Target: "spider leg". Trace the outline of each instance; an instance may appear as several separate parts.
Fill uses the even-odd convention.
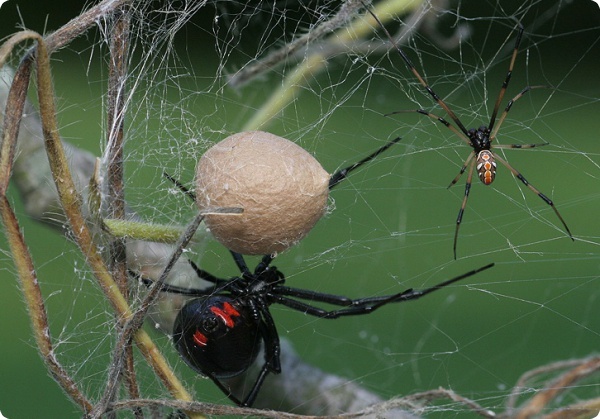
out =
[[[522,97],[528,92],[533,89],[542,88],[547,88],[547,86],[541,85],[535,86],[527,86],[520,92],[508,102],[503,112],[498,120],[498,124],[492,129],[492,125],[488,126],[491,131],[490,138],[490,143],[495,139],[498,132],[508,113],[511,109],[514,103]],[[496,108],[494,111],[497,112]],[[495,118],[495,115],[492,116]]]
[[[207,377],[211,379],[220,390],[234,403],[239,406],[247,406],[249,405],[245,404],[232,393],[231,389],[226,386],[216,377],[213,374],[209,373],[205,373]]]
[[[268,305],[263,299],[259,299],[257,304],[262,320],[261,324],[263,328],[261,335],[262,334],[265,346],[265,361],[268,371],[277,374],[281,373],[281,365],[280,358],[281,348],[278,334],[275,323],[268,309]]]
[[[211,295],[224,289],[224,285],[226,285],[231,281],[225,279],[219,278],[204,270],[200,269],[196,263],[190,260],[187,261],[200,279],[213,283],[214,286],[202,289],[193,289],[171,285],[167,283],[163,283],[161,287],[161,292],[166,292],[183,295],[196,296]],[[134,270],[129,269],[128,272],[132,277],[137,278],[146,286],[149,287],[153,285],[155,281],[142,275]]]
[[[362,299],[354,300],[344,296],[338,296],[330,294],[323,294],[310,291],[290,288],[290,294],[281,295],[277,294],[269,296],[271,301],[281,304],[300,312],[317,317],[330,319],[339,317],[343,315],[360,314],[365,314],[373,310],[372,306],[378,306],[382,303],[392,302],[390,300],[400,301],[400,297],[406,294],[414,292],[412,288],[390,296],[367,297]],[[310,304],[287,297],[292,296],[318,302],[323,302],[344,307],[346,307],[342,309],[331,311],[314,306]]]
[[[342,296],[324,293],[319,293],[314,291],[295,288],[284,286],[278,286],[273,289],[273,294],[269,295],[272,297],[274,295],[300,298],[306,300],[321,302],[341,306],[348,306],[352,305],[352,299]]]
[[[241,406],[252,406],[257,396],[264,381],[269,373],[277,374],[281,373],[281,367],[280,356],[281,348],[279,339],[275,324],[273,319],[269,312],[267,304],[261,299],[256,299],[257,309],[260,313],[261,319],[259,326],[264,345],[264,356],[265,360],[261,369],[251,390],[247,395],[242,403],[237,403]]]
[[[373,310],[378,308],[388,303],[407,301],[419,299],[420,298],[435,291],[445,287],[461,280],[491,268],[496,264],[490,262],[489,264],[445,281],[441,283],[425,289],[423,290],[415,290],[411,289],[399,294],[395,297],[391,297],[376,304],[373,308]]]
[[[270,299],[272,302],[280,304],[309,315],[322,318],[333,318],[330,313],[338,312],[336,311],[332,312],[309,304],[304,302],[295,300],[281,295],[271,295]],[[348,302],[340,305],[345,306],[350,306],[354,301],[346,297],[341,297],[341,299]],[[312,300],[319,301],[315,298],[309,298]],[[336,304],[329,301],[327,301],[331,304]]]
[[[339,298],[331,300],[323,301],[318,293],[310,297],[298,297],[309,299],[312,301],[324,302],[345,307],[341,309],[331,311],[314,306],[310,304],[280,295],[271,296],[272,301],[286,306],[300,312],[317,317],[331,319],[337,318],[344,315],[350,315],[367,314],[382,305],[388,302],[400,302],[403,295],[413,293],[415,290],[409,289],[396,294],[387,296],[369,297],[355,300],[342,296],[333,296]],[[333,295],[327,294],[327,299]]]
[[[463,133],[464,135],[468,135],[468,131],[457,116],[439,96],[434,91],[428,84],[420,74],[409,58],[400,47],[393,39],[385,27],[376,15],[371,10],[368,6],[363,4],[368,12],[376,21],[388,38],[391,44],[396,50],[404,61],[408,68],[431,96],[436,103],[445,111],[456,124]]]
[[[227,282],[227,280],[215,277],[215,276],[206,271],[199,268],[196,263],[190,260],[188,260],[188,262],[199,278],[215,284],[219,284],[225,282]]]
[[[229,250],[235,262],[243,277],[251,277],[252,274],[242,254]],[[258,274],[266,270],[274,258],[272,255],[265,255],[257,266],[255,270],[255,274]]]
[[[526,149],[544,146],[551,144],[547,142],[543,142],[545,143],[524,144],[494,144],[492,148],[497,149],[495,148],[506,149]],[[496,156],[495,152],[494,155]]]
[[[232,251],[230,251],[231,254],[238,268],[242,274],[243,277],[247,277],[252,275],[250,270],[248,267],[242,254]]]
[[[509,84],[514,66],[517,56],[523,33],[524,29],[523,25],[518,21],[518,31],[508,71],[504,81],[503,82],[494,106],[494,107],[488,128],[492,130],[494,126],[497,114],[499,110],[500,106]],[[493,131],[496,133],[497,129]]]
[[[474,157],[475,155],[474,153],[470,153],[460,170],[456,177],[453,179],[447,188],[448,189],[458,182],[458,181],[464,173],[469,165],[469,164]]]
[[[195,202],[196,200],[196,196],[194,192],[193,192],[179,181],[167,173],[163,171],[163,176],[170,181],[179,189],[191,199]]]
[[[211,280],[204,276],[199,276],[200,278],[214,283],[216,285],[201,289],[193,289],[171,285],[167,283],[163,283],[160,288],[160,292],[165,292],[182,295],[191,296],[198,296],[211,295],[220,291],[223,289],[223,285],[226,285],[229,281],[217,278],[209,274],[204,271],[200,270],[198,271],[203,272],[210,276]],[[142,275],[139,273],[129,269],[128,272],[132,277],[137,278],[147,287],[151,287],[155,282],[155,281]]]
[[[564,228],[570,238],[574,241],[574,238],[571,232],[563,218],[555,206],[552,200],[547,197],[525,179],[522,174],[512,167],[508,162],[497,155],[495,155],[495,158],[502,163],[505,167],[511,171],[514,176],[518,179],[526,186],[543,200],[547,205],[551,206],[557,216],[563,225]]]
[[[331,175],[329,183],[329,191],[333,188],[346,178],[350,172],[358,168],[364,164],[369,162],[385,151],[393,145],[400,141],[402,137],[397,137],[380,148],[368,156],[357,162],[343,169],[342,169]]]
[[[493,263],[445,281],[432,287],[421,290],[408,289],[399,293],[387,296],[369,297],[360,299],[352,300],[342,296],[337,297],[339,302],[346,307],[337,310],[329,311],[280,295],[275,295],[275,301],[291,308],[319,318],[334,319],[344,316],[358,315],[367,314],[389,303],[396,303],[418,299],[434,291],[441,289],[458,281],[476,274],[492,267]],[[307,298],[319,301],[324,295],[329,303],[332,295],[315,293],[306,291]]]
[[[265,379],[270,372],[269,367],[267,362],[265,362],[262,367],[260,372],[256,379],[255,383],[252,389],[245,398],[243,402],[237,401],[236,403],[241,406],[249,407],[253,405]],[[234,402],[236,401],[232,399]]]
[[[423,109],[419,109],[417,110],[406,110],[396,111],[386,114],[385,116],[393,115],[403,113],[418,113],[424,115],[433,119],[439,122],[451,130],[459,137],[471,147],[471,142],[468,137],[447,121],[443,118],[429,112]]]
[[[471,160],[468,174],[467,179],[465,186],[465,191],[463,201],[459,210],[456,222],[456,226],[455,231],[453,247],[454,259],[456,259],[457,255],[457,242],[459,230],[462,219],[467,203],[472,183],[472,178],[475,165],[475,161]],[[458,178],[464,171],[464,167],[460,172]],[[473,156],[474,154],[470,155]]]
[[[255,267],[255,275],[257,275],[265,271],[270,265],[274,258],[274,256],[272,255],[264,255],[260,263]]]

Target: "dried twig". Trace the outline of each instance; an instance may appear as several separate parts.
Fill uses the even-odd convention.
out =
[[[528,389],[527,383],[531,381],[534,377],[555,372],[557,371],[569,369],[581,365],[582,361],[581,359],[573,359],[575,360],[559,361],[544,365],[526,372],[520,377],[514,386],[506,402],[506,408],[509,412],[514,410],[517,404],[518,399],[522,394],[524,390]]]
[[[539,391],[516,413],[516,417],[520,419],[524,419],[532,417],[536,415],[554,399],[561,393],[570,388],[575,383],[590,375],[600,371],[600,357],[592,357],[581,361],[580,365],[573,367],[554,380],[548,383]]]
[[[152,287],[144,299],[140,307],[132,317],[130,317],[123,327],[114,350],[113,360],[110,367],[107,382],[107,388],[101,402],[98,405],[98,413],[101,414],[105,412],[117,389],[118,377],[127,361],[127,349],[129,346],[132,338],[142,325],[148,310],[155,302],[162,288],[166,279],[183,252],[190,242],[204,217],[203,213],[199,213],[185,231],[177,244],[174,252],[164,268],[162,273],[159,278]]]
[[[111,34],[110,45],[109,75],[107,98],[107,144],[105,160],[106,164],[106,194],[103,200],[106,207],[106,213],[109,218],[124,220],[126,215],[125,204],[123,170],[124,152],[124,131],[126,83],[128,72],[128,58],[130,38],[130,16],[126,6],[121,10],[115,13]],[[126,241],[122,238],[113,238],[109,244],[109,267],[124,297],[129,300],[129,291],[126,255]],[[134,360],[133,349],[128,339],[127,343],[123,374],[126,382],[129,396],[133,398],[140,397],[134,366]],[[133,412],[138,419],[143,417],[142,409],[137,409]],[[105,396],[111,394],[109,381]]]
[[[0,150],[0,211],[4,228],[14,261],[17,268],[18,275],[32,322],[32,328],[39,351],[51,374],[75,403],[81,407],[84,412],[89,412],[92,408],[90,403],[58,360],[54,351],[45,306],[32,260],[15,215],[6,196],[7,190],[16,150],[16,140],[18,136],[21,119],[26,100],[27,89],[29,82],[31,66],[25,65],[22,72],[15,76],[8,95],[2,133],[2,144]],[[0,69],[13,49],[19,42],[29,39],[35,33],[23,32],[8,40],[0,49]]]
[[[91,404],[68,373],[62,366],[55,354],[48,322],[45,306],[33,264],[15,215],[6,196],[3,193],[0,197],[0,211],[6,235],[17,270],[21,285],[32,323],[32,327],[38,349],[52,376],[59,384],[73,401],[86,413],[92,410]]]

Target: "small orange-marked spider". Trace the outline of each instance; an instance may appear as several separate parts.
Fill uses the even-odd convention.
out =
[[[503,99],[509,84],[521,41],[524,29],[522,25],[518,22],[518,31],[507,74],[503,82],[496,100],[489,123],[476,129],[467,129],[457,116],[449,107],[434,91],[420,74],[406,54],[396,43],[378,18],[369,8],[365,6],[384,32],[409,69],[434,100],[447,114],[456,126],[442,118],[423,109],[393,112],[387,115],[397,114],[404,112],[416,112],[434,119],[448,128],[452,131],[474,150],[465,161],[458,175],[453,179],[448,188],[454,185],[468,168],[468,172],[462,204],[457,216],[453,247],[454,256],[456,260],[456,254],[458,234],[471,187],[474,169],[476,168],[479,178],[485,185],[489,185],[495,180],[497,161],[503,164],[518,179],[553,209],[570,238],[574,240],[573,235],[551,199],[542,193],[527,181],[524,176],[501,157],[494,153],[493,149],[509,148],[516,149],[532,148],[549,144],[548,143],[532,144],[500,144],[494,143],[497,133],[511,108],[513,104],[530,90],[545,86],[527,86],[507,103],[500,117],[496,119]]]

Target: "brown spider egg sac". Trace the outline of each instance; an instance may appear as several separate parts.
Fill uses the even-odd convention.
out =
[[[234,252],[250,255],[266,255],[281,252],[299,242],[312,228],[325,212],[328,198],[329,175],[315,158],[305,150],[291,141],[266,132],[252,131],[234,134],[213,146],[199,160],[196,173],[196,199],[201,211],[222,207],[240,207],[244,211],[240,214],[207,214],[205,221],[213,236],[222,244]]]

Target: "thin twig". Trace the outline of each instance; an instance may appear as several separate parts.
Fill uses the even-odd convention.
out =
[[[403,408],[417,409],[424,403],[428,403],[441,399],[449,399],[466,406],[468,410],[486,418],[496,418],[494,412],[484,408],[475,402],[457,394],[451,390],[441,388],[436,390],[429,391],[378,403],[356,412],[314,416],[248,408],[233,407],[196,402],[185,402],[170,400],[127,400],[118,402],[111,406],[115,410],[129,409],[141,406],[145,407],[160,406],[189,411],[200,411],[207,414],[216,415],[231,415],[270,418],[301,419],[348,419],[364,417],[392,417],[400,419],[417,418],[412,413],[398,409]]]
[[[405,403],[410,402],[412,403],[417,402],[421,403],[423,402],[430,403],[435,400],[444,399],[448,399],[466,406],[470,411],[486,418],[493,418],[497,415],[492,411],[483,407],[473,400],[464,397],[451,390],[443,388],[438,388],[440,389],[427,391],[415,394],[398,399],[396,401]]]
[[[76,17],[56,31],[50,34],[45,37],[46,47],[49,53],[52,53],[72,42],[76,38],[84,33],[91,27],[96,26],[98,22],[111,16],[116,11],[121,10],[124,6],[137,2],[134,0],[104,0]]]
[[[587,359],[580,365],[569,370],[548,384],[532,398],[529,401],[525,406],[518,411],[516,417],[520,419],[525,419],[535,416],[555,398],[561,393],[570,388],[572,384],[594,373],[600,371],[600,357],[592,357]]]
[[[515,408],[519,397],[527,387],[527,383],[535,377],[544,374],[548,374],[560,370],[564,370],[581,365],[583,361],[580,359],[575,359],[571,360],[554,362],[528,371],[521,375],[516,384],[514,385],[506,403],[506,410],[510,412]]]
[[[325,416],[309,416],[283,412],[231,406],[207,403],[199,402],[184,402],[173,400],[141,399],[139,400],[124,400],[115,403],[109,407],[115,411],[128,410],[136,407],[149,408],[166,407],[178,410],[194,412],[203,412],[210,415],[231,415],[237,417],[274,418],[289,419],[295,419],[328,418]]]
[[[2,135],[2,144],[0,148],[0,211],[6,235],[17,270],[22,289],[28,309],[37,346],[43,359],[52,375],[73,401],[79,405],[84,412],[89,412],[92,408],[91,404],[80,390],[60,363],[55,355],[44,302],[39,285],[31,256],[28,250],[15,215],[6,196],[7,189],[15,153],[20,124],[31,74],[31,62],[27,62],[22,66],[22,70],[13,80],[6,105]],[[0,69],[4,64],[6,59],[16,44],[29,38],[30,33],[24,33],[15,37],[0,48]]]
[[[32,327],[38,349],[53,378],[57,381],[71,399],[86,413],[90,412],[92,408],[91,404],[80,390],[69,374],[62,366],[58,360],[54,351],[45,306],[31,257],[13,211],[6,197],[3,193],[0,197],[0,211],[6,235],[17,270],[19,278],[32,323]]]
[[[600,398],[594,398],[596,399],[586,400],[570,405],[548,414],[543,419],[582,419],[597,418],[600,411]]]
[[[105,200],[107,217],[117,219],[125,219],[125,204],[123,170],[124,152],[124,128],[126,83],[128,71],[128,65],[130,16],[127,10],[123,9],[115,13],[111,34],[110,45],[109,74],[107,100],[107,125],[106,172],[107,188]],[[109,267],[124,297],[129,300],[126,252],[126,243],[124,238],[113,238],[109,244]],[[127,389],[130,397],[136,398],[140,397],[134,366],[133,349],[128,339],[123,373]],[[140,408],[133,412],[138,419],[144,416]]]
[[[106,180],[107,184],[105,201],[107,218],[124,219],[125,215],[125,204],[123,175],[124,147],[124,127],[125,101],[129,39],[129,15],[124,11],[117,14],[111,31],[112,35],[110,49],[109,74],[107,100],[107,145],[104,159],[106,166]],[[125,267],[124,240],[117,240],[121,248],[119,254],[113,254],[111,259],[115,259]],[[127,282],[123,281],[120,285],[121,290],[125,295]],[[127,273],[125,268],[122,273]]]
[[[180,239],[175,250],[166,264],[160,277],[152,287],[144,299],[140,307],[130,319],[123,326],[113,353],[113,360],[109,369],[106,390],[101,400],[96,407],[99,415],[103,414],[107,409],[112,400],[117,388],[118,378],[126,361],[127,349],[130,345],[131,340],[134,335],[142,326],[148,310],[156,300],[168,275],[193,237],[204,217],[200,212],[186,229]]]
[[[24,63],[22,71],[14,77],[9,92],[6,104],[4,115],[2,139],[2,144],[0,150],[0,196],[5,196],[10,178],[15,158],[17,140],[19,133],[20,123],[27,97],[27,89],[31,74],[31,62]],[[0,47],[0,68],[3,67],[14,47],[19,43],[29,39],[29,35],[25,31],[12,37]]]

